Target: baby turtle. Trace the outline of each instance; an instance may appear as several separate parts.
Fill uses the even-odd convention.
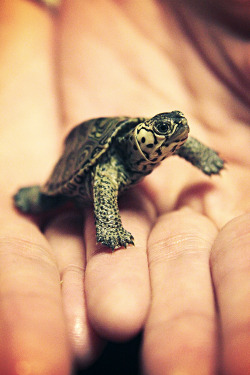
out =
[[[37,214],[53,208],[69,199],[75,200],[79,205],[89,200],[93,201],[97,241],[113,249],[126,246],[134,243],[132,234],[123,228],[118,207],[118,193],[137,183],[154,169],[162,160],[171,155],[179,155],[194,165],[207,175],[218,174],[223,167],[224,162],[215,151],[207,147],[194,138],[188,137],[189,129],[188,122],[181,111],[173,111],[159,114],[150,119],[139,117],[135,118],[125,117],[105,117],[88,120],[75,127],[66,138],[64,151],[45,185],[41,186],[34,186],[21,188],[14,197],[16,207],[24,213]]]

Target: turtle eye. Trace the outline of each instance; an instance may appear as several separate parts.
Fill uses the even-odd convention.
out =
[[[169,124],[165,122],[159,122],[158,124],[154,125],[154,131],[160,135],[167,135],[170,131],[170,124]]]

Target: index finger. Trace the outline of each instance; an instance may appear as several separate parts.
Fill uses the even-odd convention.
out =
[[[125,228],[131,231],[135,239],[135,246],[130,246],[113,251],[96,244],[95,230],[92,215],[86,220],[85,233],[85,238],[87,253],[87,263],[85,280],[86,286],[86,296],[88,315],[93,326],[96,331],[107,338],[120,341],[130,338],[134,335],[141,329],[146,317],[150,299],[150,292],[147,257],[146,251],[147,237],[154,219],[154,210],[151,202],[144,196],[134,190],[133,195],[125,194],[121,199],[121,216]]]

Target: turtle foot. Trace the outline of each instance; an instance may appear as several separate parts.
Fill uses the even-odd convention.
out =
[[[210,151],[209,156],[208,158],[202,167],[203,167],[202,170],[205,174],[210,175],[208,176],[215,174],[219,174],[220,172],[224,167],[224,160],[220,158],[218,154],[215,151],[211,150]]]
[[[40,187],[38,186],[32,186],[30,187],[26,187],[19,189],[17,193],[13,197],[15,205],[19,210],[25,213],[32,213],[39,212],[40,202]]]
[[[21,212],[29,214],[39,214],[47,211],[57,207],[65,202],[65,198],[61,196],[48,196],[41,193],[40,186],[36,186],[25,187],[20,189],[13,197],[15,205]]]
[[[120,248],[120,247],[124,247],[126,248],[128,244],[130,244],[134,245],[134,238],[130,232],[126,231],[123,227],[119,228],[110,228],[100,227],[102,228],[97,228],[96,234],[97,242],[110,248],[114,250]]]
[[[189,138],[184,144],[176,153],[181,157],[182,157],[201,170],[204,174],[208,175],[219,174],[224,167],[224,160],[220,158],[217,152],[210,148],[205,145],[193,137],[189,137]]]

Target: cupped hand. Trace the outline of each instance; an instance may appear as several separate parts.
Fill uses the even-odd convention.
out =
[[[249,145],[246,49],[245,26],[246,11],[240,3],[236,11],[216,7],[210,1],[205,9],[198,2],[167,1],[121,2],[108,0],[98,2],[64,1],[60,13],[54,18],[32,5],[16,1],[17,12],[14,19],[23,34],[13,33],[12,47],[17,55],[6,49],[6,65],[12,75],[2,74],[7,88],[4,98],[8,106],[5,122],[2,165],[3,207],[1,218],[1,327],[2,333],[1,350],[7,360],[2,366],[6,374],[13,372],[67,374],[71,356],[76,355],[86,364],[96,356],[102,345],[100,337],[117,340],[128,339],[145,326],[142,356],[143,368],[147,374],[215,374],[218,368],[226,374],[245,374],[249,369],[249,287],[247,283],[249,219],[247,212],[249,184],[249,157],[247,151]],[[121,198],[121,213],[124,226],[134,234],[136,246],[111,252],[96,245],[91,209],[84,212],[84,241],[82,241],[82,220],[76,212],[63,212],[43,220],[43,235],[38,228],[40,224],[15,213],[8,193],[18,186],[39,182],[46,178],[57,156],[59,142],[70,127],[86,118],[121,114],[149,116],[173,109],[182,110],[188,119],[192,134],[219,151],[227,163],[225,171],[210,179],[177,157],[167,160],[138,186]],[[53,44],[52,36],[55,31],[57,41],[56,60],[50,54]],[[58,126],[62,114],[66,129]],[[6,14],[13,14],[13,9],[6,5]],[[16,69],[18,56],[18,76]]]
[[[69,374],[73,358],[77,357],[86,365],[96,357],[103,344],[88,323],[83,290],[83,278],[85,264],[84,247],[82,239],[82,219],[72,213],[55,218],[32,218],[19,214],[14,207],[12,197],[18,187],[45,180],[58,156],[60,142],[64,135],[60,125],[60,113],[54,66],[54,19],[47,11],[30,2],[16,0],[12,2],[2,2],[0,12],[1,18],[0,27],[1,49],[0,88],[1,125],[0,150],[1,188],[0,221],[0,374],[8,375]]]

